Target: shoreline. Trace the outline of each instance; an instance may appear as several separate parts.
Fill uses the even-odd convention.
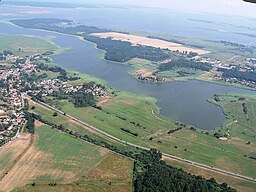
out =
[[[43,30],[39,29],[27,28],[29,29],[48,32],[72,37],[77,38],[81,41],[83,41],[92,44],[94,47],[95,48],[101,52],[101,53],[98,58],[99,60],[101,59],[111,63],[126,65],[129,65],[131,70],[130,71],[133,69],[127,62],[122,63],[118,62],[110,61],[103,58],[102,57],[105,53],[105,51],[98,48],[97,49],[97,44],[86,40],[81,36],[77,35],[73,35],[62,33],[52,31],[48,30]],[[198,78],[193,77],[189,79],[177,80],[172,80],[164,82],[160,82],[157,84],[172,82],[177,82],[181,81],[185,82],[190,81],[200,81],[208,83],[217,84],[227,86],[231,86],[233,85],[228,85],[224,83],[219,83],[215,81],[209,81]],[[94,78],[105,81],[107,85],[109,83],[104,80],[96,77],[94,77],[85,73],[81,73],[73,70],[67,69],[67,71],[71,72],[75,72],[81,75],[85,75],[90,77],[87,78]],[[159,111],[159,115],[163,115],[161,113],[161,109],[157,104],[158,100],[155,98],[150,96],[144,95],[142,96],[150,97],[156,99],[156,101],[154,104],[154,105]],[[195,128],[199,131],[205,131],[207,132],[215,130],[219,128],[220,127],[217,127],[213,129],[208,130],[206,129],[201,129],[197,127]],[[140,95],[132,92],[130,92],[122,91],[120,91],[127,94],[136,95]],[[173,121],[177,121],[177,120],[171,117],[163,116]],[[24,28],[19,26],[18,26],[9,22],[11,24],[17,27]],[[115,88],[109,87],[111,89],[115,89],[119,91],[121,90],[119,90]],[[248,89],[244,87],[241,88],[249,90]],[[148,82],[144,82],[143,80],[143,83],[150,83]],[[65,50],[63,53],[69,50]],[[226,117],[226,114],[222,112]],[[223,123],[224,123],[227,121],[225,120]],[[57,65],[56,63],[53,64]],[[131,74],[128,75],[132,76]],[[139,81],[138,79],[135,80]],[[223,124],[219,125],[220,126]],[[192,125],[187,125],[190,126]]]
[[[58,32],[49,30],[39,29],[30,28],[26,28],[24,29],[28,29],[40,31],[49,32],[62,35],[65,35],[77,38],[81,41],[83,41],[91,44],[95,47],[94,48],[102,52],[99,56],[98,58],[99,60],[103,60],[107,62],[114,63],[112,64],[126,65],[130,67],[129,73],[128,74],[133,78],[137,80],[137,81],[144,82],[139,80],[132,75],[131,76],[131,71],[132,73],[134,69],[131,64],[127,63],[130,61],[124,62],[118,62],[105,59],[105,55],[106,51],[98,48],[96,43],[88,41],[81,36],[77,35],[73,35],[65,33]],[[239,88],[254,91],[256,91],[256,89],[248,87],[238,84],[228,84],[225,82],[210,80],[201,79],[200,77],[191,77],[191,78],[179,80],[175,79],[171,79],[164,82],[156,82],[158,83],[175,82],[175,81],[179,82],[184,82],[192,80],[196,80],[210,83],[227,86]],[[0,22],[12,25],[16,27],[23,28],[25,28],[17,25],[16,25],[9,20],[7,21],[0,20]],[[72,48],[67,48],[67,50],[63,49],[65,50],[61,52],[56,54],[57,55],[69,50],[72,50]],[[149,82],[145,81],[145,83],[155,83],[153,82]],[[55,45],[60,47],[53,42],[52,42]]]

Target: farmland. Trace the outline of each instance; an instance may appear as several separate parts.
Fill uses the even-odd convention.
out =
[[[155,134],[149,134],[154,138],[153,141],[149,141],[147,136],[140,137],[139,141],[135,138],[137,142],[145,146],[155,147],[162,150],[161,151],[173,154],[200,162],[220,167],[226,170],[239,170],[239,172],[253,176],[254,173],[251,167],[254,166],[254,161],[247,158],[240,154],[245,154],[254,153],[253,145],[248,147],[247,143],[234,139],[233,138],[227,141],[222,141],[204,133],[193,131],[185,128],[173,134],[169,135],[164,131],[162,132],[155,132]],[[190,172],[204,176],[208,178],[214,176],[218,182],[223,182],[223,176],[216,173],[210,173],[207,171],[191,167],[183,163],[178,162],[172,163],[170,165],[181,167]],[[51,119],[57,118],[56,122],[60,121],[65,125],[65,117],[60,115],[57,117],[52,117],[52,112],[48,110],[44,110],[41,106],[34,103],[30,103],[36,107],[33,112],[42,115],[44,118]],[[243,181],[238,179],[236,183],[233,178],[229,176],[225,176],[226,182],[236,188],[241,190],[245,188],[249,191],[254,187],[253,183]],[[126,112],[129,111],[128,106],[132,107],[136,102],[132,100],[131,96],[126,95],[122,95],[116,102],[121,106],[125,105]],[[80,114],[79,118],[85,117],[89,118],[91,113],[99,115],[100,110],[95,112],[93,108],[85,109],[77,108]],[[161,119],[161,117],[154,116],[150,111],[150,109],[144,108],[144,111],[148,111],[148,115],[151,120],[154,119],[158,122],[162,122],[163,124],[168,123],[168,119]],[[129,139],[130,135],[121,136],[126,133],[119,132],[119,138],[125,139]],[[113,106],[107,102],[103,104],[113,110]],[[67,102],[63,102],[70,108],[70,114],[72,111],[72,105],[67,105]],[[234,158],[238,160],[236,164],[233,160]],[[138,114],[140,114],[139,108],[137,109]],[[119,107],[115,106],[117,111]],[[114,103],[112,99],[110,103]],[[147,100],[152,102],[155,100]],[[113,131],[108,129],[105,131]],[[136,119],[134,116],[129,116]],[[74,125],[69,128],[75,127]],[[161,141],[162,143],[156,142]],[[112,118],[115,119],[112,115]],[[125,113],[130,115],[129,113]]]
[[[64,188],[83,190],[88,189],[88,191],[97,189],[99,191],[104,188],[108,189],[119,188],[123,191],[131,191],[132,161],[102,148],[97,147],[88,143],[80,141],[66,135],[59,133],[44,125],[37,123],[36,134],[36,139],[32,146],[27,152],[8,173],[1,182],[1,190],[5,191],[9,191],[15,188],[15,191],[31,191],[50,190],[51,186],[47,185],[50,183],[57,183],[59,191],[66,189]],[[101,176],[97,173],[102,170],[106,175]],[[115,164],[115,166],[109,166],[110,162]]]
[[[141,96],[134,96],[122,93],[116,97],[102,104],[103,106],[103,111],[92,108],[75,108],[72,104],[67,101],[58,101],[54,100],[49,102],[58,107],[65,112],[102,130],[110,134],[123,140],[141,145],[147,147],[156,148],[164,152],[209,165],[227,170],[232,171],[253,177],[255,177],[255,173],[252,168],[255,166],[254,160],[249,158],[249,155],[254,153],[255,141],[248,145],[246,140],[236,139],[235,134],[226,141],[223,141],[212,136],[217,130],[215,130],[209,133],[199,130],[195,131],[179,123],[165,118],[162,119],[156,118],[160,115],[154,103],[156,100]],[[126,128],[132,133],[137,133],[139,136],[135,136],[119,128]],[[179,127],[183,128],[170,134],[166,133],[170,130],[174,130]],[[223,131],[227,125],[224,124]],[[152,109],[154,109],[154,114],[152,114]],[[136,122],[135,125],[130,122]],[[140,126],[137,126],[138,122]],[[243,135],[242,133],[237,135]],[[234,133],[236,132],[234,128]]]

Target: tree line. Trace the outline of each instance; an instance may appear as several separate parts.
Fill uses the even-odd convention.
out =
[[[236,78],[240,80],[244,80],[249,81],[256,82],[256,71],[249,71],[243,72],[236,68],[234,69],[229,69],[231,70],[225,69],[218,69],[218,70],[223,72],[223,75],[221,75],[225,78]]]
[[[199,62],[194,60],[182,58],[178,59],[176,59],[164,64],[162,64],[159,66],[159,70],[162,71],[171,70],[177,68],[188,68],[197,69],[203,71],[210,71],[212,68],[211,64],[206,63],[202,62]]]
[[[86,35],[86,34],[95,33],[107,32],[110,30],[102,29],[92,26],[78,25],[74,25],[74,24],[71,20],[54,18],[35,18],[33,19],[13,20],[11,20],[11,22],[19,26],[25,27],[26,28],[30,28],[48,30],[63,33],[75,35],[78,35],[79,32],[81,32]],[[59,26],[58,24],[60,23],[66,23],[67,25],[67,27]]]

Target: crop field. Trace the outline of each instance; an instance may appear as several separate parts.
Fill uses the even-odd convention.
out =
[[[60,51],[60,48],[56,46],[49,41],[48,41],[45,39],[36,37],[26,36],[16,36],[2,35],[1,33],[0,38],[0,43],[1,41],[0,48],[0,52],[7,50],[11,51],[16,55],[24,56],[28,55],[37,54],[43,53],[49,51],[54,51],[52,52]]]
[[[223,141],[212,136],[210,132],[209,135],[202,131],[194,131],[174,121],[159,116],[159,111],[154,106],[155,100],[150,98],[130,95],[121,93],[120,95],[112,99],[107,102],[103,103],[103,111],[93,108],[75,108],[72,104],[67,101],[54,101],[52,103],[60,107],[65,112],[102,130],[123,140],[135,143],[150,148],[156,148],[164,152],[212,166],[253,177],[256,177],[254,170],[256,169],[255,160],[248,158],[255,153],[255,143],[252,139],[250,145],[247,144],[247,140],[236,139],[236,135],[233,136],[226,141]],[[167,132],[183,126],[182,129],[173,133],[169,134]],[[123,131],[120,128],[128,129],[131,133]],[[136,133],[139,135],[135,137],[132,133]],[[142,127],[136,126],[138,122]],[[243,135],[242,132],[236,134],[239,135]],[[157,112],[152,113],[152,109]],[[136,122],[135,125],[130,122]]]
[[[53,190],[56,191],[56,189],[60,191],[69,188],[78,188],[81,190],[89,189],[94,189],[96,184],[99,192],[104,188],[120,188],[124,191],[131,191],[131,182],[132,174],[131,174],[133,165],[132,161],[109,151],[85,142],[77,140],[67,135],[61,133],[37,122],[36,135],[35,140],[31,148],[27,152],[8,173],[1,182],[1,191],[9,191],[13,189],[16,191],[41,191],[50,190],[49,183],[58,183]],[[106,178],[102,178],[95,174],[99,168],[107,174]],[[109,163],[109,158],[115,166],[103,166]]]
[[[30,109],[30,112],[41,116],[42,118],[54,123],[59,126],[61,125],[64,127],[81,135],[87,135],[95,139],[99,139],[99,138],[104,141],[107,141],[104,136],[94,131],[90,130],[85,126],[81,125],[74,121],[69,119],[65,116],[60,114],[56,117],[53,116],[53,111],[31,100],[29,100],[29,103],[31,107],[35,107],[35,109]]]
[[[21,155],[29,144],[30,140],[30,135],[28,134],[22,134],[19,139],[17,139],[13,141],[7,145],[1,148],[0,149],[0,177],[1,177],[7,173],[10,168],[14,163],[17,158]],[[1,179],[0,181],[0,187],[2,184]]]

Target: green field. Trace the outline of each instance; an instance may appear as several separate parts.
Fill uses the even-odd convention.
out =
[[[50,51],[57,53],[58,53],[64,50],[59,47],[58,47],[52,43],[51,43],[50,39],[45,38],[41,38],[29,36],[7,35],[0,34],[0,43],[1,41],[0,48],[0,52],[7,50],[12,51],[15,55],[24,56],[37,54],[41,54],[45,52]]]
[[[119,188],[125,191],[132,191],[131,184],[133,164],[131,160],[111,152],[107,150],[88,143],[83,141],[78,140],[52,129],[47,126],[40,126],[36,129],[38,137],[37,143],[35,145],[34,153],[37,158],[32,160],[43,162],[48,164],[42,164],[35,162],[38,166],[43,165],[45,170],[41,172],[39,168],[29,170],[34,174],[39,176],[32,179],[30,183],[26,187],[17,188],[13,191],[64,191],[69,188],[72,191],[80,190],[97,191],[111,190],[115,191]],[[57,186],[53,187],[47,184],[51,183],[57,182]],[[48,174],[43,174],[46,170]],[[30,185],[35,182],[34,186]],[[42,154],[48,154],[46,156]]]
[[[191,130],[190,127],[187,128],[183,126],[183,129],[177,132],[170,134],[166,131],[180,127],[177,122],[169,120],[163,117],[162,121],[151,113],[151,106],[154,110],[158,117],[159,116],[159,112],[155,106],[156,100],[147,97],[121,93],[118,96],[103,104],[103,111],[92,108],[75,108],[72,104],[67,101],[55,101],[57,100],[48,101],[53,105],[57,106],[62,110],[69,114],[74,116],[81,120],[86,122],[108,133],[123,140],[138,144],[147,147],[156,148],[164,152],[195,161],[227,170],[254,177],[256,177],[255,173],[252,168],[256,168],[255,160],[249,158],[255,151],[255,138],[252,140],[250,145],[246,144],[247,140],[236,139],[237,136],[235,134],[226,141],[222,141],[212,136],[214,131],[210,132],[209,135],[205,132]],[[119,128],[125,128],[134,133],[138,133],[138,137],[123,131]],[[136,126],[130,122],[139,123],[142,127]],[[248,132],[248,137],[253,137],[252,132]],[[236,133],[236,127],[234,127],[232,131]],[[251,111],[255,114],[255,108]],[[255,117],[251,117],[253,121],[255,121]],[[224,124],[223,131],[227,125]],[[241,136],[242,132],[236,134]],[[234,110],[236,110],[236,106],[234,106]]]
[[[82,135],[87,135],[91,138],[102,141],[112,144],[113,141],[109,141],[105,136],[96,132],[91,132],[88,128],[73,121],[69,119],[65,116],[60,114],[56,117],[53,116],[53,111],[38,104],[31,100],[30,99],[29,104],[32,108],[33,105],[35,108],[36,109],[32,109],[31,108],[29,112],[34,113],[41,116],[42,118],[54,123],[55,124],[59,126],[61,125],[65,128],[67,128],[72,131],[74,131],[79,134]],[[124,146],[117,143],[115,143],[115,145],[121,148],[125,147]]]
[[[176,155],[213,166],[254,177],[255,175],[254,169],[255,165],[255,161],[243,156],[246,154],[252,154],[254,150],[255,144],[247,145],[246,142],[238,140],[232,138],[227,141],[222,141],[218,139],[200,132],[193,131],[185,128],[180,131],[170,135],[166,134],[166,130],[160,132],[158,136],[153,136],[155,134],[150,134],[154,137],[153,141],[149,141],[146,131],[145,131],[143,136],[136,138],[126,133],[121,132],[118,128],[114,129],[106,127],[105,131],[113,134],[122,139],[134,142],[144,146],[157,148],[164,152]],[[161,124],[158,119],[151,115],[150,109],[140,107],[135,110],[137,115],[131,114],[130,110],[137,105],[135,101],[132,102],[132,97],[127,95],[123,95],[114,102],[112,100],[104,105],[110,111],[120,111],[122,109],[127,113],[122,117],[132,117],[140,122],[137,116],[141,113],[147,113],[149,123],[153,122]],[[69,113],[87,122],[91,120],[90,124],[97,125],[101,125],[102,121],[100,119],[105,116],[103,113],[101,118],[101,111],[91,108],[86,109],[84,108],[73,108],[71,104],[64,102],[64,107],[69,108]],[[241,181],[234,183],[232,178],[227,177],[227,183],[233,184],[232,186],[240,189],[246,186],[246,181],[245,183]],[[52,117],[52,112],[46,111],[37,106],[38,113],[49,119],[57,117]],[[119,126],[123,126],[124,124],[122,120],[111,115],[109,115],[109,120],[114,125],[118,127],[117,123],[119,122]],[[184,166],[186,171],[187,166],[185,165],[174,164],[174,166]],[[72,124],[68,127],[72,129],[75,125]],[[61,121],[65,123],[62,118],[61,120],[56,120],[56,122]],[[212,174],[214,176],[222,178],[221,176]],[[199,172],[193,172],[196,174],[202,174]],[[112,105],[112,103],[116,103],[116,105]],[[61,118],[60,114],[57,118]],[[97,118],[93,117],[97,114]],[[170,128],[173,124],[169,124]],[[162,127],[166,122],[163,122]],[[158,143],[159,140],[163,143]],[[250,182],[248,187],[251,186]],[[155,133],[158,133],[156,129]],[[210,174],[205,176],[208,177]]]

